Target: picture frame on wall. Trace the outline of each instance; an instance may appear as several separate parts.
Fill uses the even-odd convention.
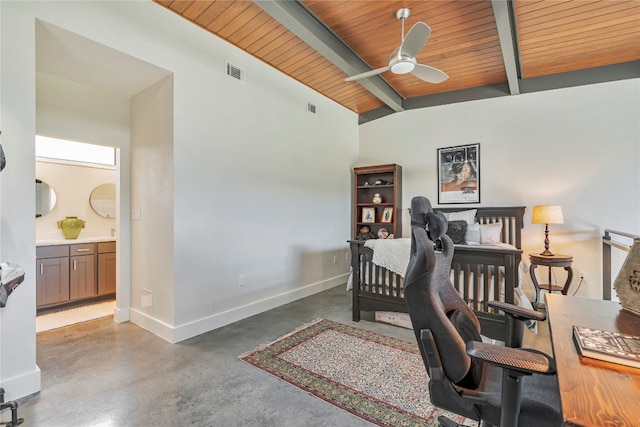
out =
[[[393,207],[385,207],[382,212],[381,221],[383,223],[390,223],[392,222],[393,212]]]
[[[362,223],[375,223],[375,208],[371,207],[363,207],[362,210]]]
[[[480,143],[438,149],[438,203],[443,204],[472,203],[480,203]]]

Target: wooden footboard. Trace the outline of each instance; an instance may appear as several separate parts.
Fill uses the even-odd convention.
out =
[[[522,251],[518,249],[489,248],[480,246],[456,246],[452,262],[452,284],[476,314],[482,325],[483,334],[496,339],[503,339],[505,329],[505,317],[493,309],[486,307],[486,301],[493,300],[515,303],[514,288],[519,285],[518,267],[521,261]],[[403,280],[401,276],[372,263],[373,250],[364,246],[364,241],[350,241],[352,260],[352,321],[359,321],[361,311],[386,311],[407,313],[407,309],[403,294]]]

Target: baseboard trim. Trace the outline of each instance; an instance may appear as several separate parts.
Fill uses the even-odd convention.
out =
[[[131,316],[130,313],[131,309],[129,308],[123,309],[116,307],[114,309],[114,319],[117,323],[121,323],[126,322],[131,320]]]
[[[173,332],[173,327],[166,323],[134,308],[129,308],[129,321],[139,326],[172,343],[175,342],[172,340]]]
[[[13,401],[21,399],[34,394],[40,392],[41,388],[41,369],[36,365],[33,371],[9,378],[2,378],[2,387],[5,391],[5,401]]]
[[[262,300],[252,302],[248,304],[195,321],[177,326],[174,330],[174,342],[179,342],[184,340],[221,327],[229,324],[297,300],[323,291],[341,285],[345,285],[348,274],[342,275],[279,294]]]
[[[130,309],[130,321],[147,330],[172,343],[176,343],[260,313],[340,285],[345,285],[348,274],[344,274],[326,280],[282,293],[219,313],[200,319],[173,327],[136,309]]]

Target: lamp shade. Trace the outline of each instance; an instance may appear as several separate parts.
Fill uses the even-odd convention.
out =
[[[562,224],[564,223],[563,219],[562,208],[559,206],[545,205],[533,206],[532,223],[537,224]]]

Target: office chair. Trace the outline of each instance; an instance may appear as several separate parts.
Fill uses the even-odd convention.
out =
[[[424,363],[430,377],[429,388],[431,402],[438,407],[480,422],[484,425],[499,425],[504,427],[527,426],[561,426],[560,401],[553,359],[540,352],[518,348],[522,343],[522,320],[530,318],[545,320],[541,313],[500,302],[488,303],[507,314],[508,325],[520,325],[509,329],[509,335],[505,338],[506,346],[482,343],[479,320],[452,286],[449,277],[454,244],[446,234],[447,222],[443,215],[433,213],[428,198],[418,197],[413,199],[411,212],[412,234],[411,255],[405,278],[404,293],[413,327]],[[439,422],[445,426],[457,426],[453,421],[440,417]],[[437,240],[439,249],[433,249]]]

